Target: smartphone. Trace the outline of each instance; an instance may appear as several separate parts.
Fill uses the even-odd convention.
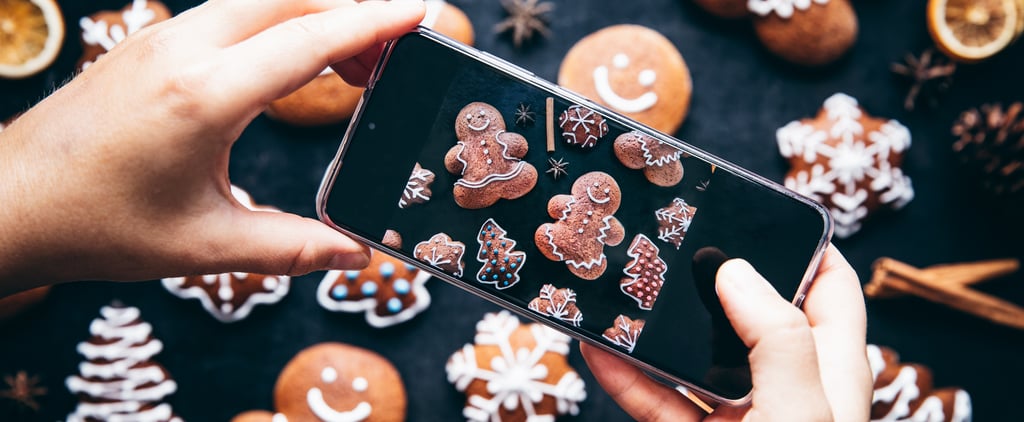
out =
[[[725,318],[714,290],[715,273],[724,260],[739,257],[750,261],[782,295],[799,307],[833,230],[828,212],[820,205],[712,155],[635,122],[501,59],[458,43],[423,27],[388,43],[320,189],[317,209],[322,222],[468,291],[578,339],[614,353],[668,383],[684,387],[715,401],[738,404],[748,400],[751,386],[746,349]]]

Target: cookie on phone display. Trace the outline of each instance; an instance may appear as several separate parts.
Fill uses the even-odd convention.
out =
[[[653,29],[637,25],[615,25],[600,30],[585,37],[572,47],[563,60],[558,75],[558,84],[589,98],[613,110],[663,132],[671,133],[677,130],[684,120],[688,112],[692,90],[692,82],[689,70],[682,56],[671,41]]]
[[[317,299],[321,306],[328,310],[354,313],[363,312],[368,323],[372,326],[381,328],[407,321],[427,308],[430,303],[430,296],[424,285],[430,278],[429,274],[384,253],[377,250],[371,250],[370,261],[365,269],[343,271],[335,270],[329,271],[321,281],[317,291]]]
[[[579,105],[574,105],[563,111],[559,116],[558,121],[559,127],[563,130],[562,137],[567,143],[585,148],[590,148],[595,146],[598,141],[608,133],[608,126],[603,116],[586,107]]]
[[[619,245],[625,236],[624,226],[613,216],[621,204],[621,191],[614,178],[604,172],[590,172],[579,177],[572,186],[571,195],[560,194],[552,197],[548,204],[548,215],[558,221],[543,224],[536,230],[534,239],[537,246],[544,256],[553,261],[565,262],[570,272],[583,279],[594,280],[601,276],[607,268],[607,260],[603,247]]]
[[[553,317],[576,327],[581,325],[583,318],[583,314],[577,305],[576,294],[572,289],[566,288],[558,288],[550,284],[544,284],[541,289],[538,296],[530,301],[527,308],[541,314]]]
[[[655,217],[659,224],[658,239],[665,242],[675,245],[676,249],[679,249],[687,233],[696,212],[697,208],[688,204],[683,198],[674,198],[672,202],[667,206],[659,209],[655,211]]]
[[[432,193],[430,187],[435,179],[435,175],[432,171],[425,169],[424,170],[417,161],[411,174],[401,197],[398,202],[398,207],[403,209],[415,204],[420,204],[425,203],[431,199]]]
[[[834,62],[844,55],[853,45],[857,39],[858,29],[857,18],[849,0],[748,0],[748,8],[754,15],[754,27],[758,36],[767,49],[776,55],[792,63],[808,66],[821,66]]]
[[[414,257],[421,261],[437,268],[456,277],[462,277],[465,264],[463,258],[465,251],[465,244],[451,239],[446,233],[437,233],[428,240],[418,243],[415,247],[413,253]]]
[[[500,199],[516,199],[528,194],[536,185],[538,174],[534,166],[522,160],[528,151],[528,143],[524,137],[514,132],[506,132],[506,126],[503,118],[497,109],[486,103],[474,102],[463,107],[456,117],[455,126],[458,141],[455,147],[450,148],[445,157],[445,167],[449,172],[461,176],[454,184],[453,194],[458,205],[469,210],[490,207]]]
[[[633,130],[616,137],[613,148],[615,155],[624,166],[637,170],[642,170],[646,178],[652,183],[659,186],[668,187],[678,184],[683,179],[684,171],[680,158],[684,155],[682,151],[653,137]]]
[[[627,254],[631,259],[623,271],[626,276],[620,280],[620,288],[623,293],[637,302],[640,309],[651,310],[665,282],[665,274],[668,269],[665,261],[660,258],[659,254],[660,250],[648,237],[638,233],[627,250]]]
[[[398,231],[387,229],[382,239],[381,243],[385,246],[387,246],[397,250],[401,249],[403,244],[403,240],[401,235]]]
[[[82,31],[81,38],[83,53],[76,66],[80,70],[84,70],[112,49],[126,38],[146,27],[168,19],[172,16],[170,11],[162,2],[150,0],[132,0],[123,9],[116,11],[102,11],[80,19],[79,24]]]
[[[615,345],[622,348],[628,353],[632,353],[645,325],[645,321],[641,319],[632,319],[624,315],[618,315],[614,321],[612,326],[603,332],[603,337]]]
[[[525,252],[513,250],[518,242],[507,237],[507,232],[492,219],[488,219],[482,226],[477,239],[481,246],[476,259],[483,264],[477,275],[477,281],[486,284],[492,284],[498,289],[506,289],[518,283],[520,279],[519,272],[525,264],[526,256]]]

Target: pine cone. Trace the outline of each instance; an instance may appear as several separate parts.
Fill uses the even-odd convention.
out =
[[[971,109],[963,112],[952,128],[952,134],[959,137],[953,144],[953,150],[960,155],[961,161],[979,175],[985,188],[998,195],[1024,195],[1024,104],[1016,101],[1004,110],[1001,104],[986,104],[977,109]]]

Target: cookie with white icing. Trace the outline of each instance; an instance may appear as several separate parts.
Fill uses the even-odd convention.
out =
[[[637,234],[627,250],[627,254],[631,259],[623,270],[625,277],[620,280],[620,290],[627,296],[636,301],[640,309],[651,311],[666,280],[665,275],[668,269],[667,264],[659,256],[660,250],[648,237],[642,234]]]
[[[162,366],[151,359],[162,350],[163,344],[152,336],[152,326],[141,319],[139,308],[112,305],[101,308],[101,317],[92,321],[89,328],[92,337],[87,341],[78,344],[77,349],[87,360],[79,364],[79,374],[66,378],[66,386],[79,400],[77,407],[66,419],[70,422],[100,421],[105,420],[161,421],[181,422],[165,399],[177,390],[177,385]]]
[[[463,273],[465,265],[463,258],[465,251],[465,244],[461,242],[455,241],[445,233],[437,233],[428,240],[418,243],[415,247],[413,253],[415,258],[456,277],[461,277]]]
[[[604,117],[589,108],[579,105],[574,105],[569,107],[559,115],[558,124],[562,131],[562,137],[566,143],[584,148],[591,148],[595,146],[599,140],[607,134],[609,129],[608,125]]]
[[[321,306],[328,310],[355,313],[362,312],[370,326],[381,328],[407,321],[426,309],[430,303],[430,296],[424,284],[430,277],[428,273],[378,250],[371,250],[370,262],[364,270],[329,271],[321,281],[317,291],[317,299]]]
[[[759,38],[766,48],[774,54],[792,63],[809,66],[820,66],[834,62],[844,55],[855,43],[858,32],[857,18],[849,0],[748,0],[748,8],[754,16],[754,27]]]
[[[672,42],[655,30],[637,25],[615,25],[600,30],[585,37],[572,47],[563,60],[558,75],[559,84],[613,110],[663,132],[672,133],[678,129],[688,113],[693,86],[690,73],[681,53],[676,49]]]
[[[898,210],[913,199],[914,193],[910,179],[901,170],[904,155],[911,144],[910,131],[897,121],[869,116],[859,105],[856,99],[838,92],[825,100],[823,107],[816,117],[792,122],[776,131],[780,154],[789,160],[791,168],[785,178],[785,186],[824,204],[830,211],[835,222],[835,234],[841,238],[849,237],[860,229],[864,220],[873,213],[885,209]]]
[[[579,327],[583,320],[583,314],[577,305],[576,293],[572,289],[566,288],[558,288],[551,284],[544,284],[541,289],[538,296],[530,301],[527,308],[541,314],[555,318],[574,326]]]
[[[619,314],[614,320],[612,326],[606,329],[603,333],[603,337],[614,345],[623,349],[628,353],[632,353],[635,348],[641,334],[645,325],[645,320],[641,319],[633,319],[627,316]]]
[[[677,250],[680,248],[696,213],[697,208],[688,204],[683,198],[674,198],[672,202],[668,205],[655,211],[655,217],[659,225],[658,235],[658,239],[671,244],[675,246]]]
[[[450,357],[445,367],[448,381],[468,397],[462,415],[469,421],[487,422],[500,421],[551,421],[561,415],[576,415],[579,411],[579,403],[586,399],[585,383],[567,361],[571,338],[539,324],[521,324],[518,318],[505,311],[487,314],[477,323],[474,343],[465,345]]]
[[[477,275],[477,282],[494,285],[498,289],[505,289],[513,286],[518,283],[520,279],[519,272],[526,263],[526,253],[515,250],[517,242],[507,236],[507,232],[492,218],[485,221],[479,232],[477,240],[481,247],[476,258],[482,265]]]
[[[278,302],[288,293],[290,286],[290,277],[283,275],[270,275],[234,272],[219,274],[166,278],[162,280],[164,287],[173,294],[184,299],[198,299],[204,309],[221,322],[227,323],[239,321],[247,317],[257,304],[273,304]],[[276,208],[261,206],[254,204],[250,195],[240,188],[232,186],[232,193],[237,201],[250,210],[268,212],[279,212]]]
[[[871,422],[900,421],[967,422],[972,421],[972,408],[970,396],[966,391],[958,388],[933,389],[933,379],[931,371],[922,365],[900,363],[899,355],[890,348],[873,345],[867,345],[867,353],[874,380],[871,414]]]
[[[428,202],[432,196],[431,186],[435,178],[435,174],[431,171],[427,169],[423,169],[417,161],[398,202],[399,209],[404,209],[416,204],[422,204]]]
[[[743,18],[748,16],[749,12],[747,8],[748,0],[694,0],[695,3],[706,11],[719,17],[728,19]]]
[[[148,26],[167,20],[172,16],[170,11],[162,2],[151,0],[133,0],[120,11],[102,11],[80,19],[79,23],[82,33],[80,38],[83,49],[83,55],[79,60],[77,68],[81,71],[85,69],[129,36]]]
[[[615,155],[622,164],[631,169],[642,170],[647,180],[658,186],[669,187],[676,185],[683,179],[684,169],[680,160],[684,155],[683,151],[648,135],[635,131],[622,134],[616,138],[613,148]]]

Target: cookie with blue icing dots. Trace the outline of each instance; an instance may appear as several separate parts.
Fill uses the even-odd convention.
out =
[[[481,283],[494,285],[499,289],[506,289],[518,283],[520,279],[519,272],[526,261],[526,256],[524,252],[513,250],[517,242],[507,237],[507,232],[492,219],[488,219],[482,226],[477,239],[480,244],[480,249],[477,258],[483,265],[477,275],[477,280]]]
[[[373,250],[368,266],[364,270],[329,271],[318,287],[317,296],[318,302],[327,310],[353,313],[364,312],[368,323],[372,326],[381,328],[407,321],[427,308],[430,303],[430,295],[423,284],[431,277],[427,273],[377,250]]]

